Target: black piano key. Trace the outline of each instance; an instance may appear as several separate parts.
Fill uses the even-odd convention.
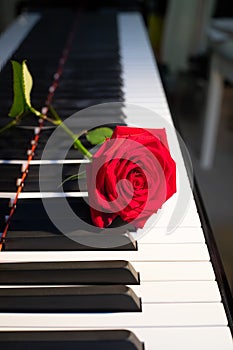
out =
[[[114,250],[121,251],[128,251],[137,250],[137,242],[122,234],[126,229],[117,228],[117,234],[112,234],[112,229],[107,230],[102,234],[91,234],[90,232],[82,230],[76,233],[75,241],[59,232],[29,231],[8,231],[7,236],[4,241],[3,251],[8,251],[103,251],[107,250],[114,251]]]
[[[79,191],[79,183],[81,182],[82,191],[83,190],[87,191],[86,178],[79,178],[79,180],[72,180],[64,181],[72,176],[78,174],[79,170],[79,164],[66,164],[62,165],[63,178],[59,180],[57,177],[57,172],[61,169],[61,165],[52,164],[50,165],[32,165],[28,174],[26,182],[25,180],[24,192],[40,192],[39,182],[44,184],[49,189],[53,192],[58,190],[58,189],[66,191],[64,192],[75,191]],[[41,174],[40,171],[42,167],[45,169]]]
[[[69,219],[64,213],[61,198],[48,198],[47,200],[51,208],[56,208],[56,215],[57,213],[56,223],[66,228],[66,235],[62,234],[49,218],[45,210],[43,203],[41,199],[19,199],[16,210],[10,222],[10,228],[7,234],[4,246],[4,250],[106,250],[136,250],[137,246],[136,242],[130,238],[130,232],[136,230],[133,226],[124,222],[119,219],[115,219],[111,226],[103,230],[93,225],[90,216],[90,210],[88,204],[81,198],[75,198],[69,197],[67,200],[75,214],[80,218],[78,226]]]
[[[56,189],[61,187],[61,191],[63,189],[64,192],[68,192],[79,191],[79,185],[81,181],[82,182],[84,187],[85,183],[83,182],[86,180],[79,180],[80,182],[78,182],[74,180],[63,182],[67,179],[65,178],[63,179],[65,180],[57,182],[58,186]],[[24,192],[40,192],[40,188],[39,183],[37,179],[32,177],[31,170],[28,177],[28,178],[24,185]],[[57,179],[50,178],[44,179],[40,178],[40,183],[44,182],[43,183],[43,184],[50,187],[51,189],[54,188],[54,184],[55,184]],[[13,181],[10,185],[9,181],[4,181],[4,183],[0,181],[0,188],[6,185],[5,189],[12,188],[14,184]],[[11,189],[7,190],[10,191],[10,190]]]
[[[107,285],[103,286],[97,285],[93,286],[61,287],[42,287],[22,288],[18,287],[14,288],[0,288],[0,308],[1,312],[80,312],[84,313],[103,312],[141,312],[141,301],[133,291],[131,288],[123,285]]]
[[[144,350],[143,343],[131,331],[125,330],[86,330],[84,331],[25,331],[15,332],[11,331],[7,332],[0,332],[0,345],[1,349],[14,350],[26,350],[24,349],[45,350],[78,350],[76,349],[85,350]]]
[[[61,12],[57,11],[53,16],[51,13],[45,13],[40,20],[34,27],[20,46],[13,55],[12,59],[22,62],[25,59],[27,59],[27,64],[32,74],[34,82],[34,88],[32,92],[32,103],[39,109],[44,105],[50,83],[51,83],[60,57],[75,16],[72,12],[68,11]],[[9,61],[1,72],[0,87],[0,91],[5,94],[0,103],[1,113],[7,115],[10,109],[13,100],[12,96],[12,71],[11,64]],[[38,105],[35,104],[34,97],[37,89],[40,89],[40,96]],[[43,84],[40,83],[42,78]]]
[[[47,192],[57,192],[57,190],[68,192],[72,192],[87,191],[86,177],[85,173],[85,166],[82,165],[82,169],[79,171],[83,174],[77,179],[70,179],[70,177],[78,174],[80,166],[79,164],[51,164],[47,165],[33,165],[31,166],[26,179],[23,190],[25,192],[40,192],[40,185],[43,185],[44,189],[46,185]],[[2,179],[0,179],[0,191],[4,191],[4,185],[5,187],[5,191],[15,191],[16,183],[16,175],[18,172],[18,177],[20,177],[21,166],[15,166],[7,165],[1,166],[0,164],[0,170],[3,169],[4,175]],[[58,177],[58,171],[61,171],[62,166],[62,177],[60,180]]]
[[[0,233],[3,232],[4,229],[6,224],[5,218],[8,214],[9,215],[10,210],[9,203],[9,198],[0,198]]]
[[[105,79],[104,80],[102,76],[98,78],[96,78],[92,77],[88,79],[76,80],[69,81],[65,80],[60,82],[59,88],[61,88],[61,94],[66,94],[70,93],[72,95],[70,96],[75,96],[74,90],[75,91],[84,92],[88,93],[92,92],[96,93],[96,90],[107,91],[113,91],[117,93],[122,92],[119,88],[119,83],[121,87],[123,84],[123,82],[122,78],[118,76],[117,81],[116,79],[113,83],[110,79]],[[58,89],[58,91],[58,96],[60,93]],[[69,98],[69,96],[66,97]]]
[[[11,231],[22,231],[39,230],[50,231],[58,232],[57,229],[51,229],[53,225],[48,217],[44,204],[45,204],[54,210],[56,210],[57,220],[59,221],[67,222],[67,227],[70,227],[69,223],[69,219],[66,212],[64,212],[64,198],[57,198],[53,197],[44,199],[38,198],[19,199],[17,203],[17,208],[15,213],[11,221]],[[86,222],[91,226],[92,222],[90,216],[90,209],[88,203],[88,198],[76,197],[67,197],[65,200],[69,205],[70,209],[85,223]],[[125,230],[132,230],[133,227],[122,222],[121,225],[124,224],[123,231],[119,228],[120,232],[125,232]],[[84,226],[80,222],[80,227],[72,227],[72,231],[85,230]],[[98,233],[102,231],[95,226],[90,227],[91,232],[96,232]]]
[[[41,231],[44,226],[42,221],[45,221],[45,226],[47,220],[49,226],[49,221],[48,216],[46,212],[41,198],[29,198],[27,199],[19,199],[17,203],[17,209],[11,222],[11,229],[16,231],[20,230],[24,230],[22,223],[23,221],[27,226],[28,230],[36,230],[36,227],[40,227]],[[67,197],[66,200],[71,208],[78,217],[91,224],[90,217],[90,212],[88,204],[83,198],[79,197]],[[44,199],[51,207],[56,208],[58,218],[62,220],[66,220],[66,214],[63,213],[64,198],[53,198],[48,198]],[[41,228],[39,223],[41,220]],[[34,221],[35,225],[32,225]]]
[[[123,100],[122,93],[117,93],[119,94],[113,93],[104,93],[96,95],[90,92],[91,93],[87,93],[81,98],[78,96],[72,99],[71,97],[69,100],[69,104],[67,107],[65,96],[61,96],[61,98],[54,103],[54,105],[55,109],[59,111],[65,109],[63,108],[69,107],[69,109],[73,111],[71,114],[68,114],[64,117],[68,117],[74,113],[79,111],[79,110],[87,108],[91,106],[98,105],[104,103],[109,103],[122,102]],[[86,120],[86,128],[87,128],[92,125],[91,120],[87,119],[89,120]],[[102,118],[101,118],[99,122],[101,124],[106,123],[109,121]],[[78,125],[81,129],[83,124],[81,120],[80,119],[77,125]],[[93,120],[96,121],[96,118]]]
[[[31,148],[30,141],[33,139],[34,135],[34,130],[22,129],[23,128],[13,127],[12,128],[1,134],[0,141],[0,159],[3,160],[19,159],[26,160],[27,158],[27,150]],[[10,120],[6,120],[5,124],[9,122],[10,122]]]
[[[21,177],[22,173],[21,172],[21,165],[11,164],[0,164],[0,175],[1,173],[0,182],[0,192],[15,192],[17,191],[17,187],[16,183],[17,179]]]
[[[36,227],[40,227],[39,221],[48,221],[48,216],[41,198],[29,198],[25,199],[19,199],[17,203],[17,208],[13,218],[11,222],[11,230],[24,230],[23,225],[23,221],[27,226],[29,230],[36,230]],[[82,197],[68,197],[66,199],[70,207],[75,213],[79,217],[84,220],[88,220],[90,213],[89,207],[86,201]],[[63,211],[64,198],[57,198],[53,197],[44,199],[51,207],[56,208],[58,216],[61,220],[66,219],[65,215]],[[41,223],[41,231],[43,226],[43,223]],[[35,225],[32,224],[34,220]]]
[[[96,261],[52,262],[34,262],[12,263],[0,263],[0,285],[59,285],[92,284],[139,284],[139,275],[129,262],[122,260],[120,261]]]

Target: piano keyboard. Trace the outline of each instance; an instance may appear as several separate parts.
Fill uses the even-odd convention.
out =
[[[137,246],[131,245],[129,249],[100,250],[76,247],[73,241],[74,249],[70,248],[63,251],[46,251],[46,249],[22,251],[22,247],[18,250],[6,245],[6,249],[0,253],[0,293],[1,297],[0,330],[0,344],[3,349],[15,344],[25,349],[25,338],[34,346],[50,344],[49,349],[65,349],[74,349],[77,344],[83,349],[96,349],[151,350],[158,349],[169,350],[174,349],[207,350],[232,349],[232,339],[227,316],[222,300],[203,230],[180,151],[171,117],[142,19],[138,13],[118,13],[117,24],[120,55],[122,93],[118,92],[117,83],[112,91],[116,91],[106,101],[119,101],[118,109],[110,122],[123,122],[115,117],[119,110],[123,111],[125,116],[123,121],[128,124],[144,127],[166,127],[171,154],[179,164],[178,192],[165,203],[158,219],[148,233],[138,240]],[[120,303],[118,312],[102,310],[87,312],[77,311],[78,306],[82,301],[79,296],[89,297],[93,292],[93,300],[104,304],[104,294],[98,294],[102,299],[95,298],[93,290],[98,283],[105,293],[107,307],[112,284],[127,285],[129,289],[115,288],[116,296],[110,302],[133,299],[138,309],[129,312]],[[10,228],[8,237],[15,237],[20,226],[17,222],[17,210],[21,210],[20,203],[24,203],[23,209],[28,208],[40,199],[40,192],[27,190],[27,179],[24,190],[19,196],[19,204],[12,222],[16,230]],[[6,165],[19,173],[21,165],[25,163],[25,156],[20,150],[15,152],[18,158],[11,154],[9,160],[3,157],[0,164],[3,170]],[[30,293],[32,288],[47,300],[44,311],[33,310]],[[6,204],[6,199],[14,198],[13,184],[7,182],[7,191],[3,191],[6,185],[2,179],[1,203]],[[64,106],[58,88],[57,107],[63,117],[68,116],[75,106]],[[58,292],[68,309],[62,311],[59,302],[57,311],[52,308],[53,300]],[[40,163],[41,150],[31,162],[32,172]],[[78,164],[73,153],[65,160],[65,164]],[[109,85],[107,69],[102,65],[100,73]],[[65,194],[75,199],[81,193],[73,190]],[[89,100],[81,106],[77,101],[77,110],[88,106]],[[102,28],[102,36],[108,29],[109,21]],[[182,209],[172,220],[172,215],[177,211],[177,205]],[[113,76],[120,74],[119,67],[116,66]],[[42,262],[47,263],[50,274],[46,275],[46,269]],[[39,278],[38,269],[45,272],[45,276]],[[63,88],[66,83],[65,78],[73,80],[66,71]],[[95,102],[105,101],[103,93]],[[82,24],[77,30],[81,39],[82,34]],[[24,128],[23,132],[28,136],[32,131]],[[98,89],[98,74],[96,73],[96,86],[93,91]],[[50,159],[57,164],[64,161],[59,159]],[[25,311],[27,300],[32,307]],[[76,271],[87,277],[77,277]],[[74,301],[74,308],[69,304],[69,300]],[[49,196],[59,196],[56,191]],[[57,282],[60,271],[61,283]],[[18,274],[13,272],[20,266]],[[86,42],[86,49],[92,51]],[[5,151],[1,149],[0,153],[4,155]],[[175,231],[170,232],[175,224]],[[70,90],[67,84],[66,93]],[[75,78],[81,76],[80,71]],[[103,51],[108,49],[103,45]],[[101,122],[106,122],[105,116]],[[180,198],[184,199],[185,203],[181,202]]]

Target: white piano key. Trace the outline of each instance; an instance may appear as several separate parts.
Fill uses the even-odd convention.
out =
[[[125,100],[126,107],[128,105],[135,105],[139,106],[141,110],[146,110],[148,109],[154,111],[155,115],[154,122],[149,118],[146,117],[145,113],[142,112],[141,115],[137,115],[136,113],[129,115],[126,112],[125,117],[125,122],[129,124],[136,125],[140,127],[151,128],[157,128],[161,126],[156,125],[156,115],[159,116],[160,120],[164,120],[164,124],[167,123],[171,123],[172,121],[171,116],[166,106],[159,106],[153,102],[147,102],[145,103],[141,98],[137,98],[137,101],[131,99],[127,97]],[[144,126],[144,122],[143,118],[145,117],[147,123]],[[163,125],[164,128],[167,125]]]
[[[186,212],[181,214],[179,218],[183,220],[179,223],[179,227],[201,227],[201,224],[199,216],[197,212],[196,206],[194,201],[191,197],[189,205]],[[158,218],[158,220],[155,224],[155,228],[158,227],[168,227],[169,223],[169,221],[176,206],[177,197],[177,193],[166,202],[163,205],[161,212],[162,215]]]
[[[157,88],[158,90],[158,95],[162,96],[164,94],[163,93],[162,89],[158,89],[158,87],[162,87],[158,84],[158,80],[157,71],[156,73],[153,69],[153,72],[148,69],[144,71],[143,68],[139,74],[135,75],[135,70],[139,70],[140,72],[140,68],[137,67],[139,66],[134,66],[130,68],[125,67],[125,69],[122,73],[122,75],[125,79],[124,83],[124,87],[128,86],[127,85],[132,87],[132,89],[139,89],[140,85],[132,85],[136,82],[140,83],[140,81],[144,83],[145,85],[145,89],[149,91],[148,87],[152,87],[156,92]]]
[[[152,304],[155,303],[185,303],[189,302],[193,303],[200,302],[221,302],[221,297],[216,281],[166,281],[158,282],[141,282],[140,285],[130,286],[139,298],[140,297],[143,304],[148,303]]]
[[[123,75],[124,82],[124,86],[125,92],[126,97],[131,95],[133,98],[133,91],[139,91],[140,87],[140,82],[141,80],[136,78],[132,79],[131,78],[129,75],[129,73],[128,72]],[[150,91],[150,95],[152,93],[155,95],[153,99],[150,101],[148,102],[154,103],[152,102],[156,103],[156,98],[158,101],[162,98],[163,94],[162,91],[157,93],[158,87],[156,83],[156,79],[152,80],[153,81],[149,80],[149,76],[148,78],[148,82],[147,80],[146,85],[145,91]],[[134,102],[137,103],[137,101]],[[142,95],[141,98],[143,97]]]
[[[135,71],[135,69],[144,71],[149,72],[153,71],[156,75],[157,71],[155,69],[155,63],[146,62],[146,64],[142,62],[136,62],[132,59],[134,58],[128,59],[127,59],[124,57],[121,58],[122,67],[121,71],[121,75],[127,75],[127,72],[131,71],[129,70]],[[121,87],[124,89],[124,86]],[[157,84],[155,85],[158,85],[158,81]],[[139,89],[141,88],[139,87],[138,87]],[[143,91],[142,92],[143,94]]]
[[[148,115],[148,117],[153,117],[149,120],[151,121],[151,125],[147,127],[149,127],[154,128],[152,127],[157,127],[156,124],[156,118],[159,114],[155,112],[159,110],[160,110],[164,112],[166,111],[169,114],[170,118],[169,122],[173,127],[172,120],[170,114],[170,112],[168,106],[165,104],[159,105],[155,103],[154,102],[154,106],[152,108],[143,106],[143,109],[142,108],[138,108],[138,106],[140,107],[138,103],[133,103],[131,104],[124,102],[124,104],[122,108],[122,111],[125,112],[126,116],[126,118],[130,117],[128,115],[130,111],[132,115],[131,118],[133,123],[133,117],[143,116],[143,117]],[[142,113],[143,110],[143,114]]]
[[[135,36],[138,40],[136,42],[140,40],[141,39],[144,43],[144,45],[148,45],[148,38],[146,34],[145,33],[145,29],[142,23],[142,19],[140,15],[137,12],[133,13],[121,14],[118,17],[120,20],[125,21],[128,23],[128,31],[126,32],[123,30],[125,29],[122,25],[121,21],[119,27],[119,32],[123,31],[124,35],[123,38],[126,42],[130,43],[129,39],[135,38]]]
[[[141,113],[137,115],[135,113],[132,117],[128,114],[127,113],[125,118],[124,116],[124,122],[128,124],[129,125],[134,126],[141,127],[142,121],[143,118],[145,123],[144,127],[147,128],[151,128],[151,118],[144,113]],[[169,122],[170,115],[165,111],[157,110],[155,110],[155,113],[160,115],[161,116]],[[153,127],[156,128],[156,126]]]
[[[144,243],[138,245],[138,251],[65,251],[56,252],[52,251],[45,252],[41,251],[29,252],[31,251],[19,252],[2,251],[1,255],[1,262],[33,261],[71,261],[75,260],[84,261],[109,260],[145,261],[209,261],[209,254],[206,245],[202,243],[188,244],[142,244]]]
[[[136,104],[144,103],[146,108],[148,103],[151,104],[153,104],[153,107],[154,105],[162,100],[162,95],[157,95],[156,92],[156,87],[154,86],[150,88],[148,86],[148,89],[145,89],[143,94],[140,94],[140,92],[134,85],[134,89],[133,86],[130,90],[128,89],[130,86],[127,87],[127,84],[125,87],[126,90],[125,91],[125,103],[129,103]]]
[[[158,88],[158,95],[162,96],[163,92],[161,88],[160,81],[158,80],[159,74],[159,72],[154,68],[156,68],[155,64],[148,64],[146,65],[140,62],[133,62],[133,65],[132,63],[133,59],[132,58],[128,60],[122,59],[122,63],[124,64],[121,74],[125,79],[123,87],[125,90],[125,86],[127,85],[131,87],[130,92],[134,90],[141,90],[143,94],[144,91],[149,91],[149,87],[153,87],[153,90]],[[137,81],[139,83],[141,78],[141,85],[139,85],[133,86],[133,82]],[[136,71],[140,73],[135,76],[135,75]],[[149,78],[150,74],[152,79]],[[145,77],[143,74],[145,71]],[[142,83],[143,81],[143,85],[142,87]],[[130,62],[131,59],[131,64]]]
[[[140,92],[134,87],[135,94],[131,91],[129,91],[134,89],[132,87],[131,90],[129,85],[128,87],[126,83],[125,88],[126,90],[124,96],[125,94],[125,99],[124,103],[130,103],[138,105],[142,105],[144,108],[157,107],[158,109],[158,104],[159,104],[162,98],[162,96],[158,95],[156,95],[156,87],[149,86],[148,88],[149,90],[147,96],[143,95],[140,95]],[[145,90],[144,93],[145,95],[147,90]],[[135,85],[138,82],[134,82]]]
[[[179,227],[196,228],[200,228],[201,224],[194,200],[191,198],[186,208],[186,212],[179,212],[180,207],[175,205],[177,205],[177,194],[176,194],[163,204],[162,209],[158,210],[157,214],[153,214],[148,220],[145,226],[144,233],[148,227],[148,232],[150,231],[152,226],[156,230],[160,228],[164,228],[163,232],[172,235],[175,230]],[[172,215],[176,209],[177,219],[172,221],[171,222]],[[137,231],[139,236],[141,231],[138,229]]]
[[[94,328],[101,327],[105,328],[120,327],[124,328],[133,327],[177,327],[200,326],[227,326],[227,321],[224,309],[222,304],[217,302],[211,303],[174,303],[142,304],[142,312],[104,313],[90,313],[86,314],[82,313],[34,313],[2,313],[0,319],[0,331],[11,329],[23,330],[29,328],[32,330],[37,329],[54,327],[55,324],[57,329],[69,329],[73,327],[86,328]]]
[[[164,229],[152,227],[150,231],[148,232],[137,241],[140,243],[149,243],[147,244],[156,243],[204,243],[205,241],[204,235],[201,227],[179,227],[175,229],[172,233],[168,234],[167,235]]]
[[[22,199],[32,199],[49,198],[53,198],[72,197],[88,197],[88,192],[20,192],[18,196],[19,200]],[[2,192],[0,195],[1,198],[14,198],[16,194],[15,192]]]
[[[123,111],[125,116],[124,121],[129,125],[142,126],[142,120],[143,122],[143,127],[148,128],[157,128],[156,123],[157,121],[156,116],[160,115],[160,119],[166,120],[167,123],[171,123],[172,121],[168,107],[155,106],[149,109],[148,108],[144,108],[140,105],[138,109],[138,102],[134,104],[129,102],[126,102],[125,107],[122,108]],[[154,121],[154,126],[153,124]]]
[[[60,164],[75,164],[90,163],[90,160],[84,159],[67,159],[61,160],[63,159],[53,160],[40,160],[42,159],[36,160],[32,159],[30,162],[30,166],[35,165],[50,165],[55,164],[53,165]],[[27,163],[27,161],[23,160],[12,159],[8,160],[4,159],[0,159],[0,164],[9,164],[7,165],[15,164],[19,164],[26,165]]]
[[[128,48],[128,51],[126,46],[127,44],[124,39],[124,38],[121,39],[121,43],[122,45],[125,49],[124,51],[121,55],[123,61],[124,59],[129,65],[131,60],[132,64],[136,63],[137,64],[141,64],[148,65],[148,64],[152,65],[154,64],[154,60],[152,56],[148,53],[148,47],[145,45],[140,45],[138,37],[137,40],[134,40],[135,44],[135,46],[138,52],[136,56],[134,53],[134,47],[130,46],[132,47]],[[145,53],[147,54],[146,59],[145,61]],[[144,52],[142,51],[143,49],[144,51]]]
[[[147,89],[145,90],[141,93],[139,88],[136,88],[134,85],[134,93],[133,91],[127,92],[126,86],[124,89],[122,89],[125,94],[126,98],[125,101],[129,101],[130,99],[135,100],[135,103],[138,104],[138,101],[151,102],[155,102],[155,101],[160,99],[162,97],[156,95],[156,90],[154,86],[152,90],[151,89]]]
[[[184,327],[164,328],[132,328],[130,329],[140,340],[144,342],[145,350],[156,350],[154,349],[171,350],[185,349],[192,350],[218,350],[222,349],[227,350],[232,350],[233,348],[232,336],[228,327]]]
[[[173,303],[180,303],[215,302],[221,302],[221,297],[216,281],[141,281],[139,285],[128,285],[136,294],[140,298],[142,304]],[[56,289],[60,286],[52,285],[29,285],[12,285],[11,288],[16,289],[23,287],[30,288],[40,287],[43,288],[50,287]],[[1,289],[9,288],[8,284],[7,285],[0,286],[0,290]],[[63,285],[62,284],[63,288],[71,286]]]
[[[155,99],[149,96],[147,97],[139,97],[135,96],[133,97],[129,95],[128,97],[126,94],[125,102],[127,103],[138,104],[145,107],[150,107],[155,105],[156,99],[155,97]],[[158,97],[157,97],[158,99],[160,98]]]
[[[131,263],[135,269],[138,273],[139,271],[140,281],[190,281],[195,280],[199,281],[204,280],[215,280],[215,276],[213,268],[211,262],[207,261],[201,261],[189,262],[191,261],[180,262],[176,261],[170,262],[165,261],[161,262],[153,262],[155,261],[147,262],[142,261],[137,263],[136,261]]]

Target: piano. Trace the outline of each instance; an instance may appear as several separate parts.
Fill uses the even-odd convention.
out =
[[[21,14],[11,26],[0,36],[0,91],[1,125],[6,124],[12,97],[10,58],[20,61],[26,59],[35,81],[32,95],[33,105],[47,109],[46,103],[51,103],[63,119],[72,116],[70,122],[76,133],[97,125],[113,124],[117,123],[152,128],[166,127],[171,154],[178,164],[178,189],[176,194],[165,203],[145,235],[133,231],[132,227],[114,228],[124,233],[120,235],[114,234],[115,244],[111,245],[108,234],[101,235],[90,244],[86,242],[85,229],[80,226],[80,240],[73,240],[59,230],[60,225],[67,224],[67,217],[59,212],[56,223],[52,222],[44,207],[48,202],[57,208],[64,198],[75,213],[88,223],[87,192],[74,182],[67,182],[62,186],[53,176],[62,169],[62,178],[67,178],[87,163],[78,151],[70,148],[64,135],[64,143],[57,144],[52,153],[43,153],[44,147],[55,129],[52,125],[29,115],[20,125],[1,134],[0,145],[0,203],[1,207],[0,220],[2,234],[0,260],[0,345],[2,349],[24,349],[29,347],[51,349],[93,349],[153,350],[157,349],[232,350],[232,302],[223,269],[196,188],[188,177],[189,168],[185,148],[175,129],[142,17],[138,12],[90,12],[52,11]],[[62,153],[68,147],[65,158],[61,158]],[[96,237],[96,233],[91,233],[91,238]]]

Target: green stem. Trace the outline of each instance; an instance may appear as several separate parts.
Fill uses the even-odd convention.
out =
[[[57,126],[61,124],[62,122],[61,120],[59,121],[56,120],[48,117],[48,116],[41,113],[39,114],[41,115],[37,115],[44,120],[45,120]]]
[[[50,111],[53,116],[57,121],[61,121],[61,119],[56,111],[52,105],[49,105],[48,107]]]
[[[23,112],[19,114],[16,117],[15,116],[13,120],[4,126],[0,129],[0,133],[2,133],[6,131],[12,127],[15,126],[20,123],[20,122],[25,115],[27,115],[27,112]]]
[[[79,149],[82,153],[85,156],[89,159],[92,159],[92,154],[86,149],[78,138],[62,121],[57,113],[54,108],[53,108],[50,104],[49,109],[54,117],[54,119],[49,118],[46,116],[42,114],[41,113],[41,118],[47,120],[55,125],[60,125],[67,134],[72,138],[77,149]]]
[[[73,132],[62,122],[61,121],[60,125],[67,134],[73,139],[74,143],[74,144],[88,159],[92,159],[92,154],[85,148],[81,142]]]

